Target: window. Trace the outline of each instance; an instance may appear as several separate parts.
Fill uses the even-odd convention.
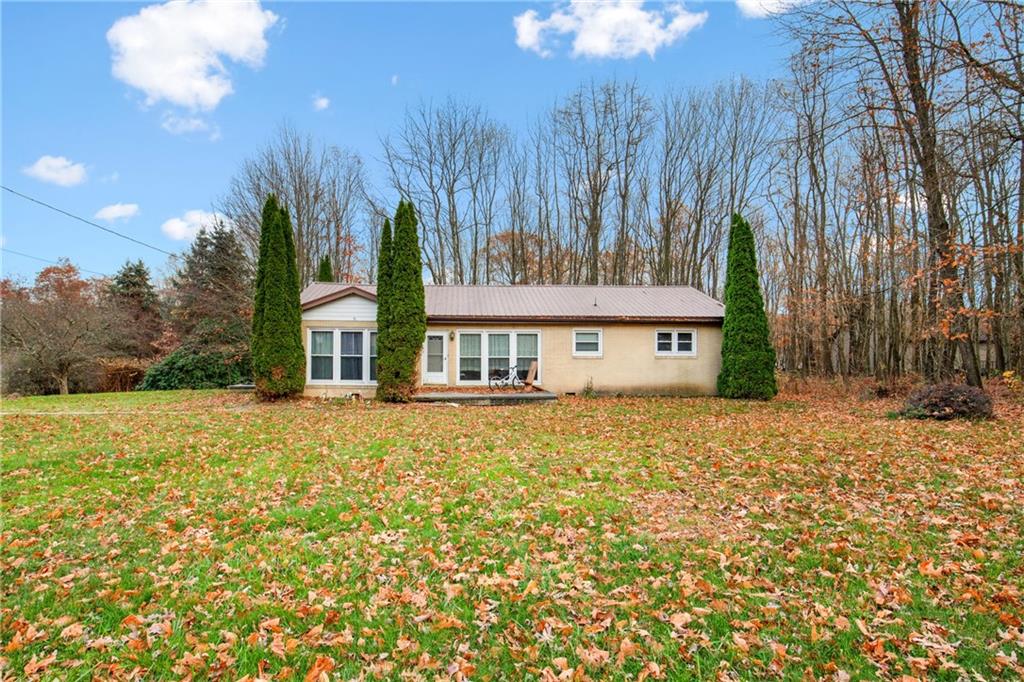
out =
[[[333,379],[333,331],[311,331],[311,348],[310,353],[311,357],[310,376],[311,380],[329,381]]]
[[[490,333],[487,335],[488,343],[488,377],[502,377],[507,375],[510,365],[510,336],[506,333]]]
[[[517,355],[516,360],[517,374],[520,380],[525,380],[529,371],[531,363],[539,360],[539,337],[537,333],[516,333],[516,351]],[[540,382],[539,362],[538,365],[538,371],[534,381]]]
[[[512,365],[516,365],[516,372],[521,381],[526,379],[531,363],[538,362],[538,368],[534,381],[540,384],[540,333],[535,331],[519,332],[504,330],[494,331],[458,331],[457,384],[483,384],[495,373],[507,372]],[[428,364],[430,350],[428,336]]]
[[[378,333],[374,331],[369,333],[370,339],[369,375],[370,381],[375,382],[377,381],[377,343]]]
[[[657,330],[656,335],[656,356],[696,356],[696,332],[692,330],[680,330]]]
[[[363,381],[363,331],[356,332],[342,331],[340,335],[340,380],[345,381]]]
[[[367,329],[314,329],[309,331],[307,367],[307,381],[312,383],[327,384],[354,383],[364,384],[376,382],[377,340],[377,331]]]
[[[459,333],[459,381],[481,381],[481,334],[475,333]]]
[[[603,331],[599,329],[578,329],[573,331],[573,355],[577,357],[601,357],[603,352],[602,343]]]

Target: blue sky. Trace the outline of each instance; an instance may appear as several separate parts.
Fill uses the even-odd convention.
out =
[[[188,247],[187,233],[205,218],[243,160],[261,146],[281,122],[362,154],[373,178],[380,178],[380,138],[397,127],[407,106],[450,96],[480,105],[518,131],[583,80],[634,77],[653,95],[669,87],[704,84],[740,74],[762,79],[782,72],[787,48],[752,4],[767,0],[741,0],[742,8],[731,2],[624,5],[613,7],[531,3],[267,3],[242,10],[192,6],[170,10],[158,4],[102,3],[2,3],[2,184],[172,252]],[[83,269],[113,273],[127,259],[143,258],[157,274],[167,273],[167,256],[105,233],[3,192],[1,213],[3,248],[51,260],[66,256]],[[3,252],[3,275],[30,278],[46,264]],[[208,68],[215,58],[224,71]]]

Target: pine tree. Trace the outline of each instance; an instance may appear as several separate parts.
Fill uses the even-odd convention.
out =
[[[253,371],[257,393],[262,399],[273,399],[288,396],[302,391],[305,381],[305,356],[301,339],[301,315],[297,266],[290,220],[286,210],[278,206],[272,195],[265,205],[261,229],[260,250],[257,271],[252,349]]]
[[[135,262],[127,261],[111,280],[107,288],[107,295],[115,310],[121,319],[122,333],[112,340],[110,345],[113,352],[137,358],[149,358],[158,352],[157,344],[165,327],[160,312],[158,295],[151,281],[148,269],[141,259]]]
[[[333,269],[329,255],[325,254],[321,258],[319,263],[317,276],[316,280],[319,282],[334,282]]]
[[[384,259],[384,310],[380,309],[380,281],[378,285],[378,326],[383,322],[383,347],[381,343],[380,328],[378,338],[378,396],[385,401],[404,402],[410,399],[415,391],[417,377],[416,364],[423,342],[426,330],[425,298],[422,276],[422,263],[414,208],[410,202],[401,201],[395,215],[395,226],[390,259]]]
[[[717,381],[718,393],[724,397],[768,400],[777,394],[775,375],[775,352],[771,344],[767,319],[759,284],[754,238],[749,224],[738,214],[734,214],[729,239],[725,295],[725,314],[723,326],[722,367]]]

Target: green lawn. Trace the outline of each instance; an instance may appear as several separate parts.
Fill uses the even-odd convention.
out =
[[[492,408],[304,402],[257,406],[249,396],[215,391],[18,399],[3,402],[0,654],[4,678],[84,679],[138,676],[215,678],[562,679],[846,678],[1018,679],[1024,670],[1024,511],[1024,436],[1019,408],[989,423],[939,423],[887,419],[887,404],[837,398],[750,404],[708,399],[569,399],[550,405]]]

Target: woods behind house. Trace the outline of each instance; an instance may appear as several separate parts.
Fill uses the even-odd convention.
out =
[[[499,114],[457,98],[409,108],[400,127],[383,136],[373,160],[323,142],[285,125],[241,167],[216,208],[227,217],[239,251],[231,271],[236,292],[247,291],[259,243],[260,214],[267,194],[275,194],[291,214],[300,283],[314,279],[325,256],[337,281],[374,281],[380,230],[396,195],[412,201],[420,228],[424,273],[437,284],[543,283],[688,284],[721,298],[730,216],[738,211],[748,219],[755,237],[772,338],[781,369],[802,374],[870,374],[885,380],[913,372],[936,380],[962,371],[969,382],[1003,370],[1024,371],[1024,102],[1024,9],[1015,3],[873,2],[831,0],[798,6],[776,20],[781,39],[793,45],[786,78],[762,82],[742,78],[654,94],[632,81],[586,82],[563,96],[524,130],[512,130]],[[196,333],[182,323],[182,308],[193,309],[178,277],[170,280],[156,308],[180,344]],[[19,338],[6,307],[49,295],[44,280],[4,298],[7,348]],[[98,284],[88,283],[77,296],[99,304]],[[243,318],[250,313],[240,300],[228,306]]]

